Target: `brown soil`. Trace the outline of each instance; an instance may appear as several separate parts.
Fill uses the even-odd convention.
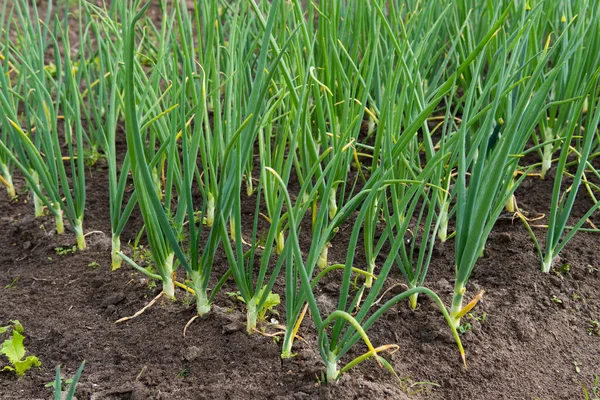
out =
[[[419,309],[411,311],[404,302],[393,308],[368,332],[375,345],[397,343],[401,349],[389,357],[401,381],[370,360],[344,376],[338,384],[320,385],[317,380],[324,367],[317,352],[315,329],[306,322],[300,332],[308,343],[296,343],[297,358],[281,361],[279,344],[261,334],[247,335],[243,328],[244,308],[224,293],[234,289],[231,281],[217,298],[213,313],[192,323],[185,338],[182,330],[195,311],[181,292],[179,302],[160,302],[135,319],[115,326],[115,320],[138,311],[159,293],[144,277],[126,266],[115,272],[109,272],[110,248],[106,168],[102,164],[88,172],[88,203],[85,219],[89,249],[66,255],[57,254],[56,248],[74,246],[72,234],[54,235],[52,218],[35,219],[26,194],[21,194],[19,202],[10,202],[4,191],[0,196],[0,326],[18,318],[25,328],[26,349],[41,359],[43,368],[34,368],[19,380],[9,371],[0,372],[0,392],[3,399],[49,398],[52,391],[43,385],[53,379],[55,365],[62,364],[65,375],[71,377],[83,359],[87,363],[77,391],[78,398],[108,399],[299,398],[399,398],[440,399],[584,399],[584,385],[591,392],[595,375],[600,374],[600,336],[589,335],[590,320],[600,320],[600,259],[598,235],[579,233],[561,255],[561,262],[570,265],[570,271],[562,276],[541,274],[534,245],[520,222],[501,217],[469,282],[469,294],[485,289],[484,300],[476,307],[472,318],[465,319],[472,327],[462,337],[466,349],[469,369],[464,370],[448,329],[433,302],[421,297]],[[453,241],[438,246],[425,284],[438,292],[448,305],[451,299],[453,267]],[[517,194],[521,207],[532,215],[546,210],[551,182],[529,177]],[[331,261],[344,261],[346,234],[341,230],[331,251]],[[337,302],[336,275],[322,283],[319,296],[330,296]],[[132,243],[142,222],[134,213],[122,241]],[[216,257],[215,274],[220,275],[227,269],[224,257]],[[400,273],[393,273],[388,286],[401,281]],[[578,205],[590,206],[584,195]],[[280,283],[274,291],[284,293]],[[356,355],[364,350],[357,344]]]

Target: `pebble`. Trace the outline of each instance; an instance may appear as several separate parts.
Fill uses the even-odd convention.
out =
[[[448,280],[447,280],[443,278],[436,282],[436,285],[441,289],[447,290],[451,290],[452,288],[452,287]]]
[[[201,354],[201,350],[199,347],[195,346],[190,346],[182,350],[182,355],[185,360],[189,362],[190,362],[198,358]]]
[[[109,305],[113,305],[117,304],[122,301],[126,298],[125,293],[119,291],[112,294],[106,297],[102,302],[102,307],[108,307]]]
[[[549,279],[552,284],[556,287],[560,288],[562,285],[562,281],[559,277],[555,276],[550,276]]]
[[[99,279],[94,279],[91,281],[90,282],[90,286],[94,288],[98,288],[102,286],[105,282],[105,280],[103,279],[101,279],[97,278]]]
[[[518,339],[524,342],[528,342],[535,338],[536,334],[535,329],[531,326],[518,320],[513,320],[513,325],[516,332],[516,335]]]
[[[423,329],[419,331],[419,333],[420,339],[424,342],[428,343],[429,342],[433,342],[439,335],[437,331],[430,329]]]
[[[235,332],[240,331],[244,328],[244,325],[239,322],[235,321],[230,323],[222,326],[222,333],[225,334],[231,334]]]

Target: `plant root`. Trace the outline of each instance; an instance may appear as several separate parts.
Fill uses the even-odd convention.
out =
[[[124,317],[114,322],[117,324],[133,319],[137,317],[143,313],[154,304],[156,303],[163,294],[162,290],[156,297],[140,310],[133,315],[128,317]]]
[[[196,314],[187,322],[183,330],[183,337],[186,337],[187,330],[191,324],[192,324],[194,320],[198,318],[199,316],[200,315]]]

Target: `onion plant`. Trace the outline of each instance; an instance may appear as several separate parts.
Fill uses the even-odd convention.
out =
[[[8,45],[10,38],[9,33],[11,29],[10,26],[12,19],[12,7],[9,13],[6,0],[2,5],[0,17],[0,32],[4,32],[4,39],[0,45],[0,62],[2,62],[2,69],[0,72],[5,78],[5,84],[11,84],[11,77],[14,73],[14,69],[10,67],[10,63],[3,54],[8,54]],[[0,152],[0,183],[5,186],[10,199],[16,199],[16,192],[12,178],[14,168],[9,158],[5,152]],[[8,125],[6,120],[1,121],[2,129],[0,133],[0,140],[9,146],[8,150],[10,153],[12,147],[11,142],[7,140],[9,132],[12,128]],[[10,109],[15,110],[16,106],[12,92],[5,93],[8,97]]]
[[[118,79],[115,75],[115,71],[107,63],[106,68],[111,70],[110,100],[107,106],[106,123],[100,127],[104,132],[103,138],[105,138],[103,146],[106,150],[106,154],[108,162],[109,186],[111,229],[111,241],[112,245],[111,254],[111,270],[119,269],[123,260],[119,254],[121,250],[121,234],[136,204],[138,194],[134,191],[131,195],[124,208],[123,207],[126,188],[131,166],[129,153],[126,153],[119,171],[117,164],[116,136],[119,111],[121,107],[117,101],[118,96],[120,96],[117,86]]]
[[[189,278],[189,284],[196,294],[198,314],[205,314],[209,309],[207,289],[214,253],[220,240],[225,240],[226,222],[240,200],[235,199],[241,176],[241,166],[248,164],[249,148],[253,145],[256,134],[256,123],[267,87],[262,82],[266,79],[267,51],[276,10],[270,12],[269,22],[262,39],[263,47],[257,61],[257,73],[246,108],[246,117],[232,134],[230,140],[219,148],[212,159],[223,163],[209,166],[221,170],[222,176],[218,182],[218,196],[215,200],[215,220],[211,230],[201,260],[198,253],[199,239],[192,200],[192,188],[196,174],[196,159],[205,143],[201,142],[205,137],[201,131],[204,127],[203,119],[206,114],[206,93],[204,82],[196,83],[200,77],[193,75],[191,59],[183,58],[184,78],[180,84],[174,85],[172,91],[177,94],[180,106],[178,116],[181,135],[167,125],[158,136],[169,155],[164,205],[156,190],[151,169],[152,161],[147,158],[134,104],[135,95],[134,78],[134,25],[142,17],[143,7],[129,25],[126,37],[126,87],[125,110],[127,130],[127,139],[130,151],[131,163],[138,201],[147,227],[151,247],[166,264],[159,268],[165,292],[173,296],[172,261],[174,255],[185,268]],[[231,273],[234,277],[247,304],[251,304],[252,297],[245,289],[244,280],[235,266],[240,265],[243,271],[243,257],[237,259],[241,264],[236,264],[227,238],[224,244],[232,266]],[[185,124],[189,116],[182,105],[187,103],[186,95],[188,91],[197,96],[198,101],[190,111],[194,119],[192,136],[190,126]],[[171,218],[168,205],[174,194],[173,189],[179,192],[179,207]],[[185,224],[190,243],[187,256],[179,239]],[[191,38],[182,34],[183,49],[193,55]],[[177,142],[180,137],[182,143],[181,148],[183,159],[179,165],[179,148]],[[180,23],[184,17],[182,12],[177,11]],[[183,218],[187,214],[187,223],[183,224]],[[237,227],[236,236],[242,235]],[[166,116],[164,120],[173,121]],[[205,205],[209,198],[206,194]],[[223,149],[225,154],[218,154]]]
[[[229,272],[233,277],[240,294],[247,307],[247,330],[250,334],[256,327],[258,315],[271,294],[271,290],[285,259],[281,257],[267,283],[267,270],[275,241],[281,233],[280,221],[283,204],[283,198],[276,199],[271,189],[267,186],[263,187],[262,179],[257,189],[257,200],[252,229],[252,235],[249,251],[245,251],[246,242],[242,235],[241,192],[242,184],[256,138],[266,129],[272,129],[272,119],[273,110],[277,109],[285,97],[274,96],[271,104],[262,105],[272,76],[268,71],[276,71],[283,51],[268,64],[268,49],[280,2],[275,0],[271,5],[260,44],[255,75],[245,113],[247,120],[237,132],[233,135],[224,155],[222,176],[218,188],[219,195],[216,201],[216,218],[202,261],[213,262],[210,258],[204,256],[214,254],[212,248],[218,238],[215,234],[219,232],[229,263]],[[263,193],[271,219],[260,262],[260,266],[256,278],[253,266],[257,257],[258,241],[257,231],[261,197]],[[260,151],[264,161],[268,155],[263,138]],[[237,34],[231,34],[231,43],[235,43],[238,38]],[[227,218],[229,218],[231,233],[227,229]],[[260,117],[263,107],[266,107],[263,118]],[[236,54],[233,48],[230,53]],[[236,76],[231,81],[236,82]],[[265,186],[270,181],[265,180]]]
[[[600,105],[599,101],[600,91],[598,84],[599,69],[594,74],[587,87],[581,89],[584,91],[576,103],[576,107],[572,108],[568,125],[565,129],[567,133],[556,168],[556,174],[552,194],[552,198],[548,215],[548,226],[545,245],[545,251],[543,252],[533,231],[528,228],[542,262],[541,270],[545,273],[550,272],[554,262],[563,248],[583,226],[591,215],[600,208],[600,201],[596,200],[590,209],[571,227],[567,226],[575,202],[577,197],[588,162],[591,151],[596,135],[597,127],[600,122]],[[567,158],[573,151],[574,137],[576,132],[581,132],[583,136],[581,149],[576,154],[578,163],[576,171],[572,176],[572,183],[564,190],[564,179],[568,176],[567,167]],[[585,101],[590,101],[592,112],[585,117],[581,116]]]
[[[227,49],[222,58],[216,58],[211,54],[213,47],[222,47],[222,34],[207,36],[205,53],[201,55],[206,62],[204,72],[220,83],[218,70],[222,64],[226,71],[226,80],[221,84],[215,85],[208,94],[205,88],[197,92],[198,97],[212,106],[214,120],[211,125],[206,114],[202,135],[204,139],[199,150],[203,171],[201,183],[206,199],[206,212],[204,221],[210,229],[195,280],[195,289],[206,293],[212,268],[213,259],[217,246],[222,243],[229,262],[229,269],[214,289],[210,301],[224,280],[231,275],[248,310],[247,329],[250,334],[255,328],[260,311],[271,294],[271,289],[278,274],[274,272],[271,279],[265,282],[273,241],[282,232],[278,224],[282,201],[277,206],[273,201],[267,186],[260,185],[256,193],[258,208],[263,193],[273,218],[262,253],[258,277],[254,275],[253,266],[257,256],[258,242],[257,230],[259,213],[257,209],[252,226],[251,244],[242,235],[241,190],[243,181],[250,189],[252,154],[258,135],[266,129],[270,129],[273,110],[279,107],[284,96],[270,104],[263,103],[268,91],[274,88],[269,84],[283,55],[280,51],[274,60],[269,60],[268,51],[272,41],[272,32],[280,2],[272,2],[262,35],[254,39],[250,34],[250,27],[260,23],[254,19],[248,4],[232,6],[229,12],[231,30],[228,37]],[[256,67],[249,71],[245,66],[251,56]],[[248,23],[244,29],[238,28],[244,19]],[[193,46],[190,41],[188,53],[193,54]],[[217,8],[210,8],[210,13],[217,13]],[[221,94],[221,86],[224,86],[224,99]],[[203,32],[199,24],[197,32]],[[249,244],[250,250],[244,249]]]
[[[83,371],[85,365],[85,361],[83,361],[78,369],[72,379],[68,379],[65,381],[70,381],[70,385],[68,391],[63,391],[63,381],[61,375],[61,370],[60,365],[57,365],[55,379],[53,383],[54,393],[54,400],[71,400],[75,398],[75,391],[79,380]]]
[[[389,186],[389,199],[383,191],[374,201],[373,208],[367,211],[364,229],[364,244],[368,267],[367,271],[371,273],[375,272],[375,260],[388,243],[394,243],[398,235],[403,236],[396,261],[405,279],[409,289],[423,285],[434,246],[436,233],[443,222],[447,223],[448,210],[443,207],[449,203],[450,193],[440,183],[448,187],[452,168],[446,166],[451,165],[457,157],[446,157],[442,165],[437,168],[420,197],[421,204],[418,212],[397,209],[410,187],[407,183],[414,182],[422,169],[421,152],[426,148],[425,157],[432,161],[436,154],[452,155],[452,147],[448,148],[447,136],[443,133],[436,150],[431,141],[424,140],[423,145],[419,145],[417,136],[407,144],[405,150],[396,158],[391,157],[394,147],[392,136],[413,112],[410,108],[406,115],[392,111],[398,108],[405,108],[403,101],[410,102],[406,95],[393,98],[387,97],[381,109],[374,153],[380,161],[373,168],[391,171],[390,181],[396,183]],[[391,77],[388,90],[396,91],[404,76],[401,69],[397,69]],[[379,239],[375,242],[375,222],[381,217],[384,227]],[[410,299],[411,308],[416,308],[418,293],[414,293]],[[371,278],[367,277],[366,287],[370,287],[372,283]],[[448,112],[444,118],[447,122],[452,120]],[[405,222],[409,223],[411,229],[403,228]],[[426,130],[423,135],[429,135]],[[452,125],[448,124],[441,122],[446,126]]]
[[[599,34],[598,27],[589,21],[595,21],[600,13],[600,8],[597,3],[585,0],[563,3],[549,2],[548,7],[545,11],[547,21],[548,41],[554,36],[562,38],[554,45],[560,48],[551,64],[558,64],[560,58],[574,48],[579,48],[578,52],[571,57],[561,62],[557,78],[549,95],[550,100],[557,102],[575,97],[589,73],[597,68],[599,56],[598,42]],[[553,154],[558,150],[563,149],[561,143],[566,133],[564,129],[567,125],[572,105],[560,106],[555,102],[540,119],[540,133],[533,136],[535,144],[545,144],[537,150],[542,156],[541,175],[543,180],[553,161]],[[534,46],[540,46],[539,41],[529,41]],[[586,38],[586,46],[582,45],[581,38]]]
[[[127,151],[121,165],[118,165],[116,145],[117,132],[124,103],[120,88],[124,85],[125,72],[117,66],[123,63],[124,41],[121,37],[121,26],[112,18],[112,13],[86,2],[85,9],[88,19],[99,21],[92,26],[97,42],[95,63],[98,67],[97,79],[91,83],[93,75],[85,75],[87,82],[91,82],[89,86],[98,90],[85,91],[89,94],[89,104],[93,105],[86,109],[86,117],[90,124],[96,126],[98,145],[104,152],[108,161],[110,209],[112,233],[112,269],[119,268],[122,261],[121,252],[121,234],[137,202],[137,193],[135,189],[125,202],[125,194],[131,168],[131,156]],[[164,117],[175,108],[169,107],[163,112],[159,107],[172,86],[161,96],[155,89],[160,85],[161,71],[159,67],[154,68],[148,78],[145,73],[140,58],[134,58],[134,78],[138,85],[145,88],[141,93],[142,98],[141,103],[145,112],[141,122],[142,130],[151,129],[150,138],[151,143],[156,143],[160,150],[155,152],[152,146],[148,146],[147,151],[150,161],[149,165],[153,178],[154,188],[158,195],[162,196],[162,184],[157,181],[159,166],[164,164],[170,143],[167,139]],[[155,245],[150,248],[156,250],[154,257],[157,264],[172,268],[173,256],[169,250],[165,250],[166,239],[158,235],[154,233],[148,233]],[[165,25],[168,20],[165,15],[162,28],[163,34],[158,33],[163,43],[168,41],[164,33],[170,26]],[[125,13],[122,2],[120,12]]]
[[[293,206],[290,199],[286,200],[289,209],[294,209],[294,212],[287,212],[290,226],[290,238],[293,254],[293,268],[301,282],[300,290],[289,290],[294,287],[294,280],[287,280],[286,293],[287,329],[282,356],[289,356],[291,352],[290,342],[296,329],[305,301],[307,301],[314,321],[321,333],[320,347],[323,360],[328,366],[329,378],[336,379],[338,375],[337,363],[342,355],[361,337],[360,333],[352,337],[356,324],[345,315],[357,306],[360,295],[348,302],[349,275],[355,270],[352,264],[352,259],[346,260],[344,278],[341,282],[342,288],[338,313],[331,318],[339,318],[334,329],[335,335],[339,335],[344,325],[343,319],[353,325],[348,334],[352,339],[347,336],[341,347],[337,346],[337,336],[333,338],[329,346],[325,337],[326,327],[332,320],[328,319],[326,325],[319,314],[319,307],[312,291],[312,276],[319,253],[313,249],[322,249],[328,242],[329,237],[338,224],[359,208],[366,195],[372,196],[368,206],[360,210],[365,213],[371,207],[378,192],[386,178],[391,179],[389,169],[379,168],[373,170],[362,191],[356,194],[334,217],[329,226],[322,226],[327,219],[327,207],[318,207],[318,213],[315,219],[317,225],[313,229],[313,243],[304,263],[297,244],[297,234],[293,228],[302,218],[302,208],[299,201]],[[485,47],[508,14],[507,10],[482,40],[449,78],[432,90],[432,94],[419,112],[410,119],[400,137],[390,143],[391,149],[389,155],[393,161],[404,152],[416,133],[445,95],[450,91],[457,76],[462,73]],[[392,252],[393,256],[381,271],[365,302],[372,305],[383,283],[400,247],[400,242],[396,240],[396,247]],[[445,157],[441,152],[432,156],[426,175],[428,177]],[[355,317],[358,325],[369,309],[368,305],[359,311],[360,319]],[[402,202],[408,204],[410,199],[414,197],[414,192],[402,198]],[[375,7],[379,18],[386,18],[381,8]],[[423,290],[416,287],[412,292],[403,295],[401,299]],[[348,250],[353,256],[355,247],[352,240]],[[305,182],[298,198],[302,199],[307,183]],[[370,355],[376,355],[374,349],[370,348]],[[340,157],[339,153],[328,165]],[[358,236],[360,228],[352,233]],[[416,184],[412,190],[419,190]],[[402,223],[407,224],[409,220],[405,219]],[[398,235],[401,239],[404,240],[404,235]],[[358,220],[362,221],[364,215]],[[388,112],[396,112],[392,109]]]
[[[138,113],[136,106],[136,66],[134,62],[135,48],[135,27],[150,4],[150,2],[136,12],[139,2],[134,2],[129,10],[127,5],[122,5],[121,9],[126,17],[124,31],[125,92],[125,105],[124,112],[125,116],[127,140],[133,178],[139,207],[143,217],[148,239],[156,267],[161,278],[164,293],[170,297],[174,297],[174,259],[175,255],[188,272],[192,272],[191,268],[178,240],[177,232],[171,224],[170,217],[170,203],[166,210],[161,202],[162,192],[153,176],[159,157],[147,158],[145,141],[149,140],[151,144],[155,143],[152,137],[143,134],[140,128]],[[177,152],[175,137],[177,124],[161,132],[166,136],[170,130],[171,136],[170,140],[165,139],[161,146],[161,152],[166,151],[171,147],[170,156]],[[179,216],[185,216],[187,209],[187,195],[180,204]],[[156,96],[152,98],[149,90],[145,90],[146,100],[161,101]],[[170,178],[166,185],[170,187],[173,183],[173,175],[169,174]],[[192,211],[190,226],[196,226]],[[181,135],[187,139],[187,131]],[[177,160],[171,160],[173,164],[177,166]],[[186,174],[190,173],[186,167]]]
[[[12,126],[10,139],[14,144],[13,150],[19,160],[16,164],[25,176],[31,188],[56,218],[57,233],[63,232],[63,212],[74,231],[79,249],[85,249],[85,242],[82,225],[85,206],[85,184],[83,130],[81,119],[81,94],[71,55],[70,43],[65,28],[60,25],[66,22],[66,17],[61,21],[57,18],[52,30],[35,18],[31,18],[29,7],[16,2],[17,14],[23,28],[22,36],[24,43],[32,44],[37,43],[37,47],[11,48],[11,55],[20,66],[19,74],[27,77],[27,83],[23,86],[25,113],[29,129],[25,130],[21,128],[16,111],[11,105],[6,78],[2,77],[2,91],[0,99],[5,112],[5,121]],[[43,37],[47,37],[54,48],[55,70],[56,80],[49,77],[44,61],[46,46]],[[67,146],[67,155],[62,155],[61,138]],[[64,45],[64,55],[60,53],[58,46],[59,37]],[[67,175],[64,160],[69,162],[71,180]],[[4,151],[8,154],[8,147],[3,143]],[[33,12],[37,14],[35,7]]]
[[[466,285],[489,234],[504,206],[524,176],[513,184],[513,177],[521,154],[528,139],[536,125],[537,116],[546,108],[545,101],[557,73],[556,69],[545,75],[543,84],[537,86],[537,81],[542,75],[548,60],[557,48],[546,48],[528,79],[518,79],[517,71],[531,61],[521,62],[519,57],[511,58],[507,64],[489,66],[483,86],[478,88],[477,80],[473,80],[467,92],[463,120],[458,133],[460,137],[458,174],[455,186],[456,196],[456,235],[455,252],[456,272],[451,314],[454,326],[460,326],[460,318],[474,306],[478,298],[463,307],[463,298],[466,291]],[[518,33],[509,36],[499,35],[497,39],[501,42],[496,57],[507,59],[508,50],[520,55],[528,43],[522,39],[531,26],[525,21],[523,29]],[[482,74],[483,58],[478,62],[476,71]],[[469,134],[469,127],[473,127],[479,125],[473,133]],[[533,93],[532,97],[518,94]],[[474,96],[481,91],[479,99]]]
[[[350,314],[359,304],[363,290],[359,290],[352,299],[349,292],[352,272],[356,271],[353,267],[355,254],[354,249],[358,240],[361,227],[368,210],[372,208],[378,191],[390,184],[383,180],[376,180],[371,187],[362,191],[349,201],[334,219],[335,223],[348,216],[347,212],[357,208],[360,200],[365,200],[355,223],[350,242],[346,261],[343,268],[344,274],[341,284],[338,309],[323,319],[312,288],[323,275],[317,276],[313,282],[310,277],[316,261],[316,253],[312,252],[304,265],[297,239],[296,218],[293,212],[289,214],[290,226],[290,240],[294,255],[294,263],[301,282],[301,298],[306,300],[311,311],[312,318],[319,332],[319,349],[327,368],[327,381],[336,381],[341,373],[372,356],[385,364],[377,353],[390,349],[390,345],[376,348],[371,344],[365,331],[379,318],[382,312],[400,300],[408,297],[417,292],[423,292],[433,297],[440,307],[449,324],[450,316],[440,299],[430,290],[420,287],[408,291],[390,301],[369,318],[363,321],[379,294],[404,239],[403,235],[397,236],[384,265],[367,297],[354,317]],[[343,369],[338,369],[338,360],[361,338],[367,346],[370,352],[351,361]],[[410,209],[414,210],[419,199],[418,193],[423,190],[423,184],[415,183],[410,189],[398,207],[403,210]],[[442,157],[438,156],[418,178],[424,178],[434,170]],[[289,195],[283,185],[283,181],[279,180],[289,208],[293,207]],[[462,348],[456,329],[451,327],[462,354]],[[322,243],[332,232],[332,227],[323,232]],[[331,337],[327,336],[328,326],[334,324]],[[403,230],[408,229],[408,218],[403,222]]]
[[[70,47],[67,14],[57,17],[49,1],[46,21],[40,21],[36,9],[21,1],[2,3],[0,25],[0,181],[14,197],[13,172],[19,170],[34,193],[37,215],[44,206],[57,218],[57,231],[63,231],[63,214],[75,232],[79,247],[84,248],[85,152],[104,152],[108,165],[113,270],[124,260],[149,277],[162,280],[162,292],[173,299],[176,285],[195,294],[197,315],[206,314],[220,289],[230,277],[247,309],[247,332],[252,333],[276,295],[271,292],[279,278],[285,281],[285,330],[281,357],[291,357],[295,338],[308,309],[318,335],[318,346],[329,382],[370,357],[392,370],[381,354],[398,348],[393,344],[374,345],[367,334],[382,315],[403,300],[416,309],[419,294],[429,297],[440,310],[466,364],[465,354],[457,331],[462,317],[475,306],[481,295],[463,306],[469,279],[493,226],[507,204],[515,206],[511,196],[534,165],[516,173],[530,139],[542,158],[542,176],[551,167],[553,154],[559,152],[544,254],[531,229],[545,272],[569,240],[600,207],[595,195],[599,189],[585,174],[600,176],[592,163],[599,149],[600,95],[600,27],[590,23],[600,17],[600,6],[589,0],[556,3],[501,0],[496,4],[469,0],[430,3],[371,0],[360,2],[249,1],[235,2],[195,0],[193,13],[185,0],[158,3],[160,22],[144,18],[151,1],[113,2],[109,10],[78,1],[76,34],[81,44],[77,50]],[[425,283],[437,236],[441,242],[455,237],[455,281],[451,309]],[[136,205],[140,210],[157,274],[148,271],[121,252],[121,235]],[[567,226],[574,202],[583,183],[595,204],[572,226]],[[341,228],[349,232],[343,261],[330,258],[329,249]],[[317,293],[324,278],[340,284],[334,309]],[[398,267],[408,289],[388,299],[389,273]],[[229,264],[221,276],[213,276],[214,256],[222,250]],[[117,158],[117,144],[123,118],[127,147],[123,160]],[[350,360],[348,354],[361,339],[368,351]],[[243,207],[248,204],[254,211],[249,221]],[[573,178],[570,188],[562,190],[565,177]],[[187,280],[176,279],[180,265]],[[134,189],[128,198],[126,190],[131,179]]]

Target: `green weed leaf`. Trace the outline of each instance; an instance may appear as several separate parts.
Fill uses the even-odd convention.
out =
[[[6,356],[12,364],[16,363],[24,357],[25,353],[25,349],[23,344],[24,336],[19,333],[18,331],[14,330],[13,333],[12,338],[4,341],[0,352]]]
[[[267,312],[275,313],[277,312],[273,309],[281,303],[279,294],[274,293],[270,292],[267,297],[264,303],[259,312],[259,320],[264,320]],[[260,300],[266,287],[263,287],[258,297]]]
[[[36,356],[29,356],[23,360],[26,352],[25,348],[23,344],[24,338],[17,330],[17,324],[15,324],[15,330],[13,330],[12,337],[4,341],[0,350],[0,352],[7,357],[12,366],[5,366],[2,370],[14,371],[18,377],[22,377],[25,373],[34,366],[39,366],[42,364]],[[18,325],[22,329],[20,323]]]
[[[30,369],[34,366],[41,367],[41,363],[36,356],[29,356],[24,360],[18,361],[13,363],[14,367],[7,366],[2,369],[4,370],[8,370],[16,372],[17,376],[21,377]]]
[[[20,321],[16,320],[11,320],[10,322],[12,325],[12,329],[16,330],[17,332],[22,333],[24,329]],[[11,325],[7,325],[7,326],[0,327],[0,334],[2,334],[11,329]]]

